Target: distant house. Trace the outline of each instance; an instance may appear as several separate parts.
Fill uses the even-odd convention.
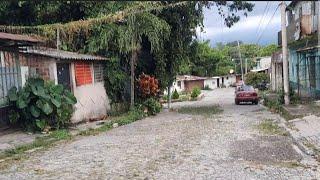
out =
[[[38,46],[26,46],[20,43],[19,47],[15,48],[15,53],[13,53],[4,48],[0,49],[0,77],[0,107],[8,107],[7,91],[13,86],[22,87],[29,77],[41,77],[46,80],[50,80],[57,84],[62,84],[74,94],[78,101],[75,107],[75,111],[71,119],[72,123],[99,117],[106,115],[106,111],[110,108],[108,96],[104,87],[103,76],[103,63],[108,59],[103,57],[76,53]],[[19,37],[22,35],[15,35],[9,34],[9,36]],[[1,32],[0,34],[0,41],[6,41],[6,39],[1,39]],[[7,38],[7,33],[4,33]]]
[[[190,92],[194,89],[192,88],[198,87],[201,89],[205,88],[204,87],[204,80],[207,78],[203,77],[196,76],[190,75],[178,75],[177,77],[176,75],[176,79],[173,83],[172,88],[171,86],[171,91],[177,90],[179,92]],[[163,92],[166,94],[167,94],[167,91]]]
[[[270,73],[271,63],[271,57],[269,56],[265,57],[258,57],[255,59],[256,63],[256,66],[250,71],[252,72],[256,72],[269,74]]]
[[[320,2],[318,1],[292,1],[288,6],[286,10],[288,23],[287,28],[288,51],[289,69],[289,73],[290,87],[301,97],[320,99],[320,44],[319,40],[320,36],[319,32],[320,26],[320,19],[319,15],[320,9],[319,10]],[[281,47],[281,30],[278,34],[278,43]]]
[[[218,88],[227,87],[227,88],[233,86],[239,81],[240,81],[241,75],[229,74],[228,75],[220,76],[211,77],[207,78],[204,82],[204,86],[207,86],[211,88],[212,89]]]

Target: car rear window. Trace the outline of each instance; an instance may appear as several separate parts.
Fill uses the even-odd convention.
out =
[[[242,87],[244,91],[254,91],[254,88],[251,86],[244,86]]]

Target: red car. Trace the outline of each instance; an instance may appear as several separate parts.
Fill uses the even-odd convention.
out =
[[[258,104],[259,100],[258,95],[252,86],[244,85],[242,86],[238,86],[235,93],[235,104],[238,105],[242,102],[252,102],[254,104]]]

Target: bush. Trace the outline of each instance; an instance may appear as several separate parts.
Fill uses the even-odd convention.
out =
[[[140,96],[143,98],[149,98],[156,97],[160,91],[158,83],[158,80],[154,77],[149,75],[143,74],[142,73],[139,77],[138,82],[139,87],[138,91]]]
[[[258,84],[263,83],[268,83],[269,81],[269,75],[264,73],[261,73],[251,72],[247,74],[246,75],[246,81],[245,79],[246,84],[251,85],[256,88]]]
[[[205,87],[204,85],[204,90],[213,90],[208,86],[210,85],[206,85]]]
[[[155,115],[161,111],[162,105],[157,100],[153,98],[150,98],[148,99],[144,102],[142,104],[143,109],[147,111],[145,112],[149,115]]]
[[[195,89],[194,87],[191,94],[191,98],[194,99],[198,97],[201,93],[201,91],[199,87],[195,87]]]
[[[179,94],[176,89],[175,89],[172,95],[172,99],[179,99]]]
[[[8,95],[10,103],[13,105],[14,109],[10,112],[9,117],[11,124],[16,124],[26,128],[29,130],[35,130],[37,131],[52,127],[56,129],[66,127],[69,123],[74,110],[73,106],[77,101],[73,94],[69,90],[65,89],[62,85],[56,85],[52,82],[44,82],[44,80],[39,78],[29,78],[24,87],[18,91],[16,87],[11,88]]]

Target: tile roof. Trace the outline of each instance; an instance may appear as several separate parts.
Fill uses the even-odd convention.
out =
[[[80,54],[75,52],[71,52],[62,50],[58,50],[53,48],[41,47],[31,47],[33,48],[28,47],[25,47],[21,48],[20,52],[28,54],[42,55],[43,56],[49,57],[66,60],[108,60],[108,58],[103,57],[99,56],[95,56],[86,54]]]
[[[175,77],[177,78],[175,79],[180,80],[190,81],[199,80],[203,80],[208,79],[206,77],[202,77],[190,75],[179,75]]]
[[[16,34],[6,33],[0,32],[0,46],[8,46],[21,45],[28,45],[37,43],[44,42],[44,41],[38,38],[33,37],[25,35]]]

